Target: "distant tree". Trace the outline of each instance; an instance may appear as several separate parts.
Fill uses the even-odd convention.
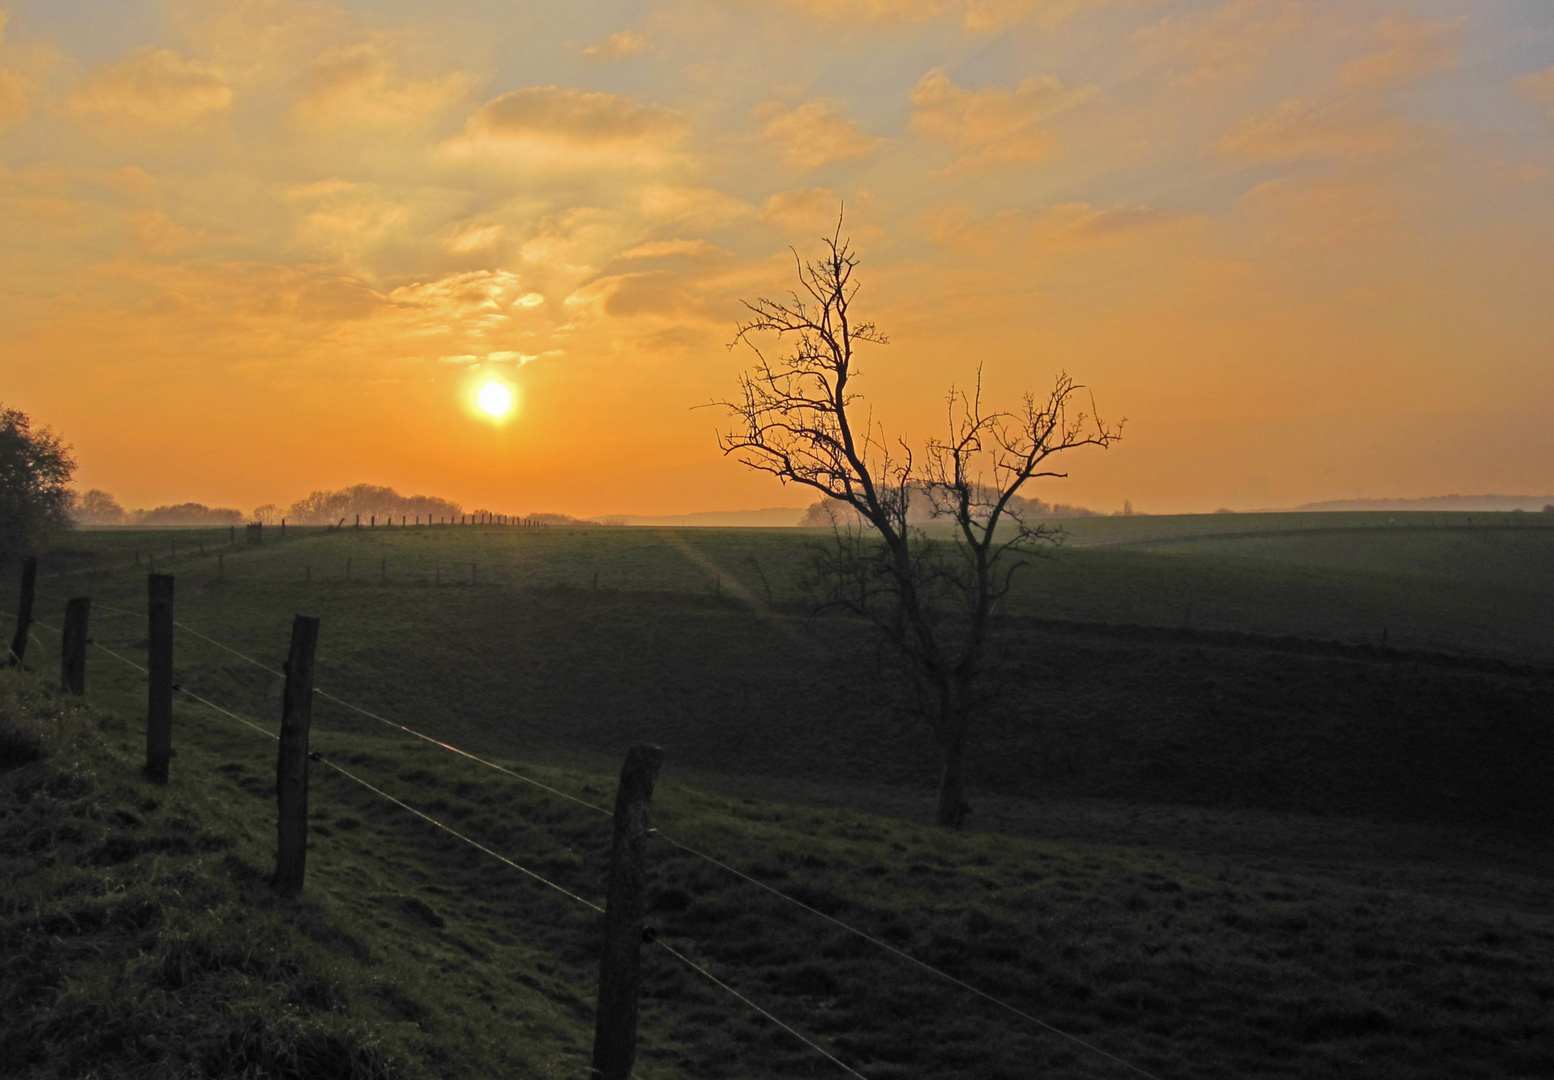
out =
[[[76,520],[84,524],[110,525],[123,523],[127,517],[126,509],[119,504],[111,494],[103,490],[93,488],[82,495],[76,507],[75,514]]]
[[[316,491],[290,505],[282,516],[293,524],[334,524],[343,518],[350,519],[357,515],[382,519],[392,516],[439,518],[455,518],[464,512],[458,503],[430,496],[402,496],[393,487],[360,484],[334,491]]]
[[[268,525],[279,521],[281,516],[279,507],[275,504],[269,503],[255,507],[249,519],[256,523]]]
[[[816,490],[836,509],[831,540],[817,551],[813,581],[822,607],[849,611],[869,619],[906,677],[914,710],[926,719],[938,742],[943,762],[936,815],[939,825],[958,828],[964,818],[964,760],[975,716],[985,704],[984,670],[999,601],[1008,593],[1014,574],[1044,546],[1060,539],[1057,528],[1041,523],[1018,491],[1034,478],[1064,476],[1047,464],[1053,456],[1083,446],[1108,447],[1121,433],[1074,406],[1081,387],[1062,374],[1044,397],[1028,393],[1015,411],[985,411],[979,383],[971,393],[949,390],[947,433],[915,450],[903,439],[888,439],[855,388],[858,345],[886,345],[887,336],[853,310],[856,262],[839,224],[820,259],[806,263],[795,253],[798,288],[783,299],[746,302],[752,318],[738,325],[734,344],[745,343],[755,352],[754,366],[740,377],[738,399],[721,402],[734,416],[737,427],[719,437],[722,450],[750,467]],[[772,336],[787,352],[768,358],[757,341]]]
[[[29,417],[22,411],[0,405],[0,557],[34,549],[53,535],[73,528],[71,512],[75,495],[68,485],[76,465],[69,448],[48,426],[34,432]]]
[[[233,508],[214,508],[200,503],[188,502],[186,503],[160,506],[150,510],[137,511],[134,516],[135,523],[142,525],[171,526],[214,526],[239,524],[245,520],[241,511]]]

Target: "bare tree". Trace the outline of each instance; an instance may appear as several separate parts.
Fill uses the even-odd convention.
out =
[[[855,350],[861,344],[886,345],[886,335],[854,313],[856,259],[839,224],[820,259],[806,262],[794,252],[799,287],[782,299],[761,298],[745,304],[752,317],[738,325],[733,344],[748,344],[757,359],[740,378],[738,399],[724,402],[737,425],[719,437],[722,450],[752,468],[814,489],[839,505],[831,541],[817,554],[815,579],[822,606],[854,612],[871,622],[909,680],[914,702],[932,729],[944,756],[936,823],[957,828],[965,815],[964,762],[972,721],[981,703],[986,660],[999,601],[1009,592],[1015,574],[1046,546],[1061,541],[1060,529],[1026,520],[1026,503],[1017,494],[1029,480],[1067,475],[1049,466],[1052,456],[1083,446],[1108,447],[1121,433],[1074,404],[1083,388],[1061,373],[1045,397],[1027,393],[1018,411],[985,411],[981,398],[980,371],[973,392],[949,390],[947,435],[927,440],[918,455],[904,439],[888,439],[853,386],[859,372]],[[927,499],[932,519],[928,528],[907,523],[912,500]],[[760,344],[774,335],[782,352],[769,357]]]

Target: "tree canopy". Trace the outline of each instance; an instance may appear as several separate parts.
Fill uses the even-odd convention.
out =
[[[29,417],[21,411],[0,404],[0,555],[11,555],[34,549],[49,536],[72,528],[73,491],[68,487],[76,465],[69,448],[47,425],[35,431]]]

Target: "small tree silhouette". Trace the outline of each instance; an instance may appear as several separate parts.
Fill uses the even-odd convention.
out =
[[[927,720],[940,746],[943,760],[936,823],[957,828],[965,816],[964,761],[973,719],[982,702],[985,664],[998,603],[1009,591],[1015,573],[1062,534],[1055,526],[1027,523],[1019,490],[1032,479],[1066,476],[1047,464],[1054,455],[1085,446],[1108,447],[1121,433],[1072,403],[1083,388],[1063,373],[1044,397],[1027,393],[1018,411],[984,411],[979,375],[971,393],[950,388],[946,436],[927,440],[918,455],[904,439],[887,439],[853,385],[858,372],[855,348],[889,343],[875,324],[855,317],[857,259],[843,235],[841,218],[820,259],[807,262],[794,252],[799,287],[784,298],[744,302],[752,317],[738,325],[733,344],[748,344],[757,360],[740,378],[738,399],[719,402],[735,417],[736,427],[720,436],[721,449],[749,467],[814,489],[838,506],[830,541],[817,552],[813,580],[821,607],[851,611],[869,620],[900,664],[918,711]],[[927,500],[933,531],[907,523],[912,500]],[[769,358],[758,341],[774,336],[786,352]]]

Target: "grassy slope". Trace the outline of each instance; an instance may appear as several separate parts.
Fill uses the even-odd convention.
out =
[[[661,826],[1166,1076],[1534,1076],[1554,1066],[1545,1017],[1554,993],[1549,867],[1503,839],[1408,823],[1432,820],[1415,767],[1472,773],[1469,794],[1541,791],[1537,778],[1506,785],[1501,765],[1530,767],[1537,755],[1515,752],[1545,713],[1548,689],[1539,679],[1180,644],[1161,649],[1034,630],[1008,661],[1012,685],[1045,687],[1041,698],[994,721],[979,773],[995,792],[1031,793],[1017,764],[1034,743],[1044,800],[983,795],[979,818],[1021,835],[952,837],[838,804],[915,809],[911,787],[865,787],[859,782],[924,778],[931,764],[918,737],[831,688],[825,658],[838,639],[790,634],[712,589],[706,561],[726,570],[752,554],[770,568],[799,561],[790,535],[693,534],[701,566],[659,533],[322,537],[234,556],[220,585],[209,561],[179,565],[180,617],[274,663],[293,609],[325,615],[321,684],[397,717],[496,752],[594,766],[544,769],[542,778],[607,802],[614,751],[638,736],[665,740],[672,760],[657,805]],[[319,776],[308,908],[371,961],[345,1001],[442,1072],[523,1061],[519,1074],[565,1074],[582,1060],[591,996],[588,920],[550,894],[325,772]],[[655,856],[655,920],[722,976],[833,1045],[869,1076],[1028,1075],[1031,1061],[1058,1075],[1112,1075],[1054,1041],[908,970],[705,864],[662,850]],[[590,898],[601,892],[604,831],[586,814],[435,751],[393,740],[333,707],[319,710],[317,744],[344,764]],[[825,1064],[650,950],[644,1075],[824,1075]],[[180,704],[178,784],[210,779],[204,804],[258,872],[269,840],[270,746],[200,709]],[[548,590],[296,582],[297,565],[337,560],[347,545],[450,564],[471,555],[491,572],[550,574]],[[270,676],[183,634],[178,663],[185,684],[263,718],[274,702]],[[139,698],[135,682],[93,657],[93,699],[126,713]],[[1226,804],[1382,814],[1404,824],[1379,825],[1225,808]],[[133,648],[143,635],[132,620],[98,611],[93,633],[114,648]],[[73,590],[140,606],[138,578],[114,573]],[[657,591],[569,590],[612,567]],[[1064,800],[1052,792],[1132,798],[1133,805]],[[1494,737],[1462,739],[1465,714]],[[1506,826],[1490,799],[1480,825]]]
[[[1124,845],[944,833],[880,815],[721,795],[666,780],[654,805],[659,829],[1164,1077],[1497,1077],[1538,1075],[1554,1065],[1545,1016],[1554,995],[1554,931],[1544,879],[1423,864],[1382,866],[1324,858],[1234,858]],[[110,753],[96,759],[91,787],[106,794],[96,810],[65,812],[46,800],[11,807],[5,835],[38,837],[39,822],[89,821],[79,839],[49,824],[52,867],[33,869],[14,847],[7,853],[23,884],[7,911],[8,988],[30,1033],[51,1032],[81,1055],[66,1065],[60,1047],[34,1075],[79,1074],[95,1058],[127,1075],[167,1074],[169,1060],[230,1061],[234,1047],[364,1057],[411,1074],[577,1076],[586,1057],[594,934],[590,913],[327,770],[316,766],[308,891],[298,904],[271,900],[259,879],[270,835],[272,743],[216,714],[181,706],[173,783],[162,792],[132,779],[134,727],[105,717]],[[872,1077],[1119,1076],[1115,1066],[930,976],[662,840],[653,850],[651,918],[665,939]],[[586,898],[602,892],[607,819],[419,742],[322,732],[314,743],[332,760]],[[827,1076],[824,1062],[659,950],[646,950],[642,1077]],[[609,774],[512,764],[589,801],[609,801]],[[39,972],[58,975],[59,997],[34,996]]]

